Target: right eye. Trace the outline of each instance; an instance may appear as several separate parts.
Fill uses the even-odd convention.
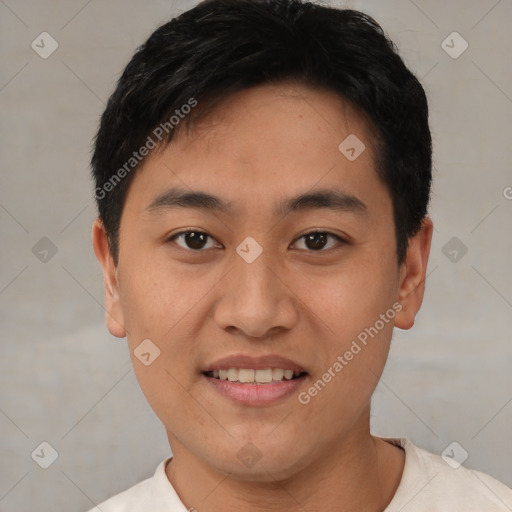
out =
[[[212,240],[214,240],[211,236],[204,232],[198,231],[191,230],[187,231],[183,231],[175,234],[170,237],[168,241],[182,240],[182,244],[177,242],[176,243],[182,248],[196,252],[201,252],[205,248],[205,243],[209,237]],[[207,249],[211,247],[206,247]]]

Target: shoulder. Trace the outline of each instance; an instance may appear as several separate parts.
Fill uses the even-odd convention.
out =
[[[403,448],[406,454],[405,464],[401,481],[393,499],[385,512],[393,512],[400,510],[404,512],[483,512],[510,512],[512,508],[512,490],[503,483],[484,473],[459,465],[455,459],[450,459],[450,453],[445,458],[416,446],[409,440],[404,438],[385,440]]]
[[[87,512],[139,512],[143,510],[147,510],[153,512],[181,512],[186,510],[166,476],[165,471],[166,463],[171,459],[166,459],[159,464],[153,476],[136,484],[128,489],[114,496],[99,504]]]
[[[147,501],[151,494],[151,483],[152,477],[140,482],[126,490],[114,496],[99,504],[88,512],[131,512],[137,510],[141,510],[142,506],[147,505]]]

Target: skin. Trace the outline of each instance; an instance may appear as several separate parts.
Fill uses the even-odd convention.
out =
[[[433,225],[427,216],[419,233],[410,240],[405,263],[397,265],[392,203],[388,190],[376,174],[370,132],[364,118],[331,92],[288,84],[258,87],[235,94],[187,133],[183,131],[169,146],[148,156],[130,184],[121,220],[118,266],[114,264],[100,220],[93,225],[93,245],[104,272],[108,329],[114,336],[127,337],[136,376],[149,403],[166,428],[174,459],[166,467],[167,476],[186,506],[205,512],[228,509],[251,511],[339,510],[342,502],[344,511],[382,511],[392,498],[400,482],[405,458],[404,451],[370,434],[370,400],[386,363],[393,326],[409,330],[421,305]],[[251,355],[278,354],[299,363],[308,373],[299,391],[308,390],[350,346],[353,340],[398,301],[403,309],[306,406],[298,402],[296,393],[271,405],[254,407],[236,403],[213,390],[200,372],[219,357],[242,353]],[[367,205],[365,214],[319,208],[274,217],[274,203],[316,188],[341,188]],[[146,210],[157,196],[174,185],[207,192],[233,202],[232,214],[185,208]],[[349,161],[337,148],[349,134],[355,134],[367,147],[355,161]],[[147,337],[162,351],[150,366],[144,366],[134,355],[134,350]],[[264,250],[251,265],[238,256],[236,247],[250,235]],[[184,237],[170,242],[169,236],[188,229],[211,235],[199,253]],[[346,238],[345,244],[329,237],[324,248],[317,250],[302,237],[316,229]],[[236,456],[249,441],[256,446],[262,457],[249,469]]]

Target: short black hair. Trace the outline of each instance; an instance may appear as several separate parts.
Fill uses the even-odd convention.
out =
[[[399,56],[396,47],[373,18],[356,10],[333,8],[300,0],[206,0],[159,27],[135,53],[122,74],[102,116],[95,140],[91,165],[99,216],[107,233],[110,249],[117,266],[120,220],[128,187],[148,148],[165,146],[185,126],[189,129],[192,123],[234,93],[254,86],[290,82],[333,91],[368,119],[375,136],[377,174],[389,190],[393,203],[398,264],[404,261],[409,239],[418,232],[427,213],[432,179],[432,144],[428,121],[428,105],[424,89]]]

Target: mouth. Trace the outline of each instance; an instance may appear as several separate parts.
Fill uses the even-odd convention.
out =
[[[203,375],[217,380],[233,382],[247,384],[266,385],[274,383],[299,379],[308,373],[304,371],[295,371],[291,369],[275,368],[258,369],[238,368],[231,367],[226,369],[221,369],[203,372]]]
[[[291,397],[309,376],[306,370],[292,361],[278,356],[270,356],[254,357],[240,355],[221,359],[212,364],[201,372],[206,381],[216,393],[236,403],[251,406],[261,406],[270,405]]]

